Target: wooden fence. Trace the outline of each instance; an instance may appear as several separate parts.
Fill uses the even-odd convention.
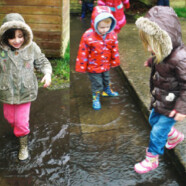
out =
[[[70,33],[69,26],[69,0],[0,0],[0,20],[1,24],[4,16],[8,13],[20,13],[24,18],[27,24],[32,28],[34,35],[34,39],[41,48],[44,53],[45,53],[47,57],[58,57],[63,56],[69,39],[69,31]]]

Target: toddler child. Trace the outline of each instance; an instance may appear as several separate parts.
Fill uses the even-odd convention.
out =
[[[117,33],[119,33],[121,29],[126,23],[126,18],[124,12],[124,6],[127,10],[128,9],[130,8],[130,4],[129,0],[98,0],[98,5],[106,6],[110,7],[111,10],[113,15],[115,18],[117,22],[116,26],[114,30]]]
[[[104,96],[118,96],[118,92],[113,92],[111,88],[110,89],[109,71],[111,67],[115,67],[120,65],[117,36],[113,30],[116,24],[116,21],[111,12],[109,7],[103,6],[96,6],[93,10],[91,21],[91,27],[83,35],[79,47],[78,55],[76,61],[76,71],[84,73],[84,72],[88,72],[89,77],[91,82],[93,101],[93,109],[97,110],[101,109],[100,98],[100,92]]]
[[[48,87],[51,82],[51,77],[52,69],[50,63],[35,42],[33,42],[33,34],[31,29],[25,22],[23,18],[20,14],[16,13],[11,13],[6,15],[0,28],[0,101],[3,102],[3,106],[4,116],[13,128],[15,136],[19,138],[20,145],[19,154],[18,156],[19,160],[24,160],[28,158],[27,137],[30,132],[29,125],[29,118],[31,102],[35,100],[37,96],[38,88],[37,78],[34,73],[34,68],[42,72],[44,75],[42,82],[44,82],[44,87]]]
[[[146,150],[146,158],[141,162],[136,164],[134,168],[137,173],[146,173],[158,167],[159,162],[158,157],[164,153],[164,147],[171,149],[173,148],[184,139],[184,135],[173,127],[177,121],[182,121],[186,116],[186,48],[182,41],[181,28],[177,15],[172,8],[165,6],[155,6],[149,10],[145,16],[137,19],[136,24],[139,29],[140,37],[145,47],[153,56],[145,62],[145,66],[151,67],[150,84],[150,91],[152,95],[151,102],[151,113],[149,117],[149,121],[152,128],[150,134],[150,139],[149,146]]]

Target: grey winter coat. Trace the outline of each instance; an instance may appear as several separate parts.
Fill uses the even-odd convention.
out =
[[[14,104],[19,104],[28,102],[33,101],[36,99],[38,91],[38,84],[37,79],[34,73],[34,69],[41,71],[43,74],[52,73],[52,68],[50,63],[43,53],[41,51],[39,47],[33,40],[33,36],[32,31],[28,25],[25,22],[23,18],[20,14],[15,13],[11,13],[6,15],[0,28],[0,99],[3,103]],[[3,43],[2,37],[5,32],[11,28],[17,28],[22,29],[26,32],[23,45],[18,50],[14,51],[11,50],[10,47]]]
[[[173,9],[169,7],[155,6],[149,10],[145,17],[139,18],[136,22],[137,27],[141,29],[151,35],[156,35],[156,39],[159,40],[162,46],[163,60],[158,64],[154,62],[153,58],[149,59],[148,61],[151,68],[150,86],[150,90],[152,95],[151,104],[151,108],[154,108],[156,112],[169,116],[170,112],[175,109],[179,113],[186,114],[186,46],[182,43],[181,28],[178,18]]]

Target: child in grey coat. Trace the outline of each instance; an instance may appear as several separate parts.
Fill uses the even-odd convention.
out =
[[[51,81],[52,68],[50,63],[43,53],[41,51],[39,47],[33,40],[33,34],[31,29],[25,22],[23,18],[20,14],[16,13],[12,13],[6,15],[0,28],[0,101],[3,102],[3,106],[4,116],[13,128],[15,136],[19,138],[20,144],[20,148],[18,157],[20,160],[24,160],[28,158],[27,141],[27,136],[30,132],[29,125],[29,118],[31,102],[37,98],[38,88],[38,84],[36,76],[34,73],[34,69],[41,71],[44,75],[42,82],[44,83],[44,87],[48,87],[50,85]]]

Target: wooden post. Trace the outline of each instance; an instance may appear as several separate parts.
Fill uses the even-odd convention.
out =
[[[20,13],[24,18],[26,22],[31,28],[34,34],[34,41],[40,46],[42,50],[46,55],[48,57],[58,57],[63,56],[65,48],[68,42],[69,36],[68,37],[69,27],[69,0],[31,0],[33,1],[27,0],[0,0],[0,23],[4,16],[8,13],[14,13],[12,12]]]

